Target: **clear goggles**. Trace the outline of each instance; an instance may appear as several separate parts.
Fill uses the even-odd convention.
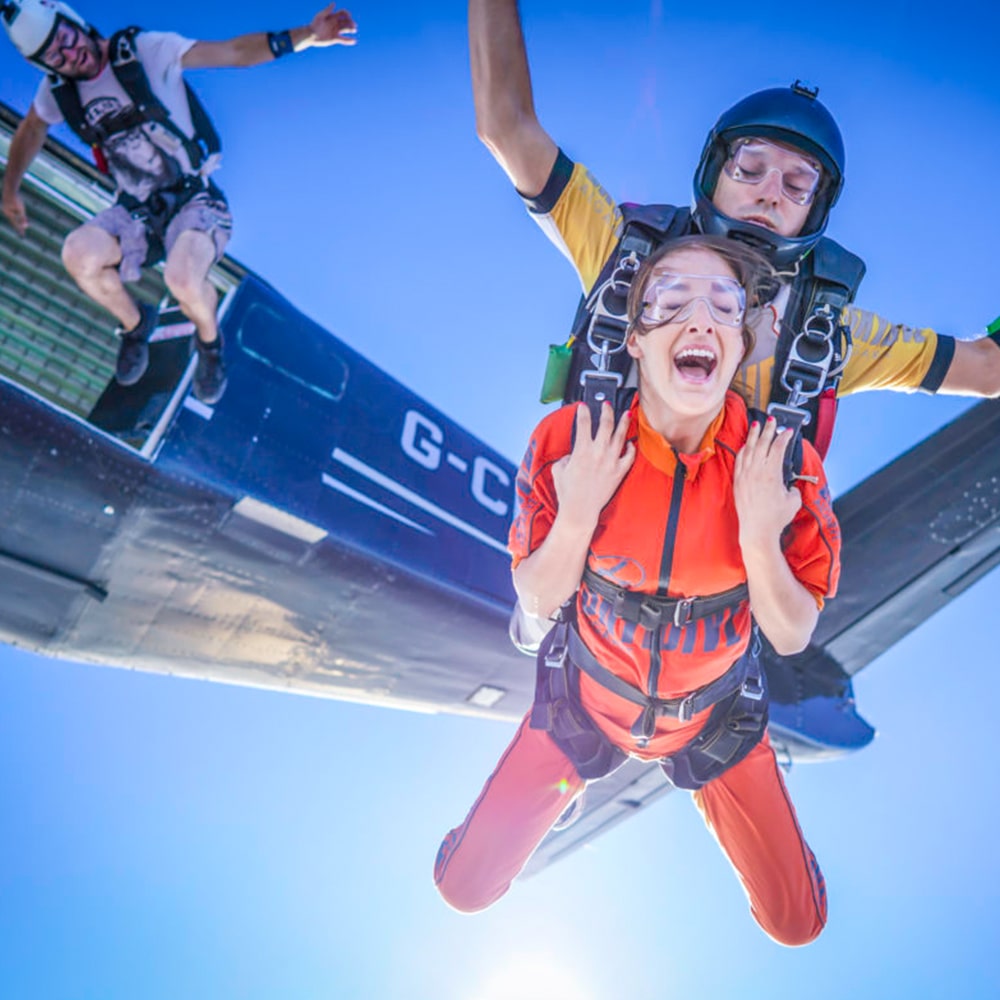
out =
[[[696,275],[660,272],[653,275],[646,286],[640,319],[646,326],[656,326],[686,320],[693,314],[698,302],[704,302],[712,318],[724,326],[741,327],[746,309],[746,292],[734,277],[718,275]]]
[[[762,184],[773,170],[779,173],[783,197],[803,207],[811,202],[817,190],[822,176],[821,169],[814,161],[803,155],[760,138],[752,137],[738,140],[732,148],[723,168],[726,174],[734,181],[753,185]]]

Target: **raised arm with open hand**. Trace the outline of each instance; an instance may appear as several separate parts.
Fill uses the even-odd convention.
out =
[[[281,32],[256,32],[240,35],[224,41],[199,41],[186,52],[181,63],[185,70],[193,69],[231,67],[248,67],[271,61],[308,48],[355,44],[357,27],[352,15],[346,10],[339,10],[332,4],[315,15],[309,25],[292,28]]]
[[[331,45],[355,45],[357,26],[351,14],[346,10],[337,10],[335,3],[331,5],[318,13],[313,19],[310,26],[313,35],[300,47],[323,47]]]

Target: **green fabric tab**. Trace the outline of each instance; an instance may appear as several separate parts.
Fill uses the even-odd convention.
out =
[[[572,357],[572,348],[564,344],[550,345],[540,398],[540,402],[544,403],[559,402],[563,401]]]

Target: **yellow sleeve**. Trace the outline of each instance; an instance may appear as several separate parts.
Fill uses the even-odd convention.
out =
[[[530,215],[550,240],[567,258],[575,268],[584,292],[589,291],[618,242],[622,228],[622,217],[617,204],[582,164],[572,162],[560,151],[545,189],[534,199],[524,198]]]
[[[899,324],[892,324],[876,314],[850,305],[844,309],[844,318],[852,332],[853,350],[840,384],[840,394],[879,389],[886,389],[912,392],[920,389],[933,392],[939,386],[950,363],[954,348],[953,338],[943,336],[928,328],[917,328]]]

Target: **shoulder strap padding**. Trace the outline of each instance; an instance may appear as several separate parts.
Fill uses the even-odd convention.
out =
[[[831,239],[824,237],[818,243],[811,254],[813,279],[820,286],[833,286],[840,289],[843,297],[842,306],[852,301],[866,272],[866,265],[862,259]],[[816,292],[821,296],[826,292],[826,288],[819,287]],[[818,298],[815,304],[823,304],[824,298]]]
[[[680,235],[682,230],[687,233],[690,222],[690,210],[667,204],[644,204],[625,202],[620,205],[623,222],[623,229],[633,222],[640,224],[659,234],[661,241],[671,236]]]
[[[86,123],[76,85],[71,81],[53,74],[48,75],[52,95],[68,127],[88,145],[93,145],[92,131]]]
[[[862,259],[825,236],[801,262],[799,274],[793,282],[789,301],[781,322],[780,333],[775,353],[775,373],[783,371],[791,343],[812,311],[818,306],[829,304],[836,313],[853,300],[866,270],[866,265]],[[776,377],[772,382],[771,400],[775,401],[780,388]]]
[[[803,464],[803,435],[801,427],[789,427],[789,432],[793,434],[793,440],[786,453],[783,465],[783,476],[785,488],[790,488],[797,477],[801,475]],[[752,407],[747,407],[748,422],[756,421],[762,428],[768,418],[768,412]]]

